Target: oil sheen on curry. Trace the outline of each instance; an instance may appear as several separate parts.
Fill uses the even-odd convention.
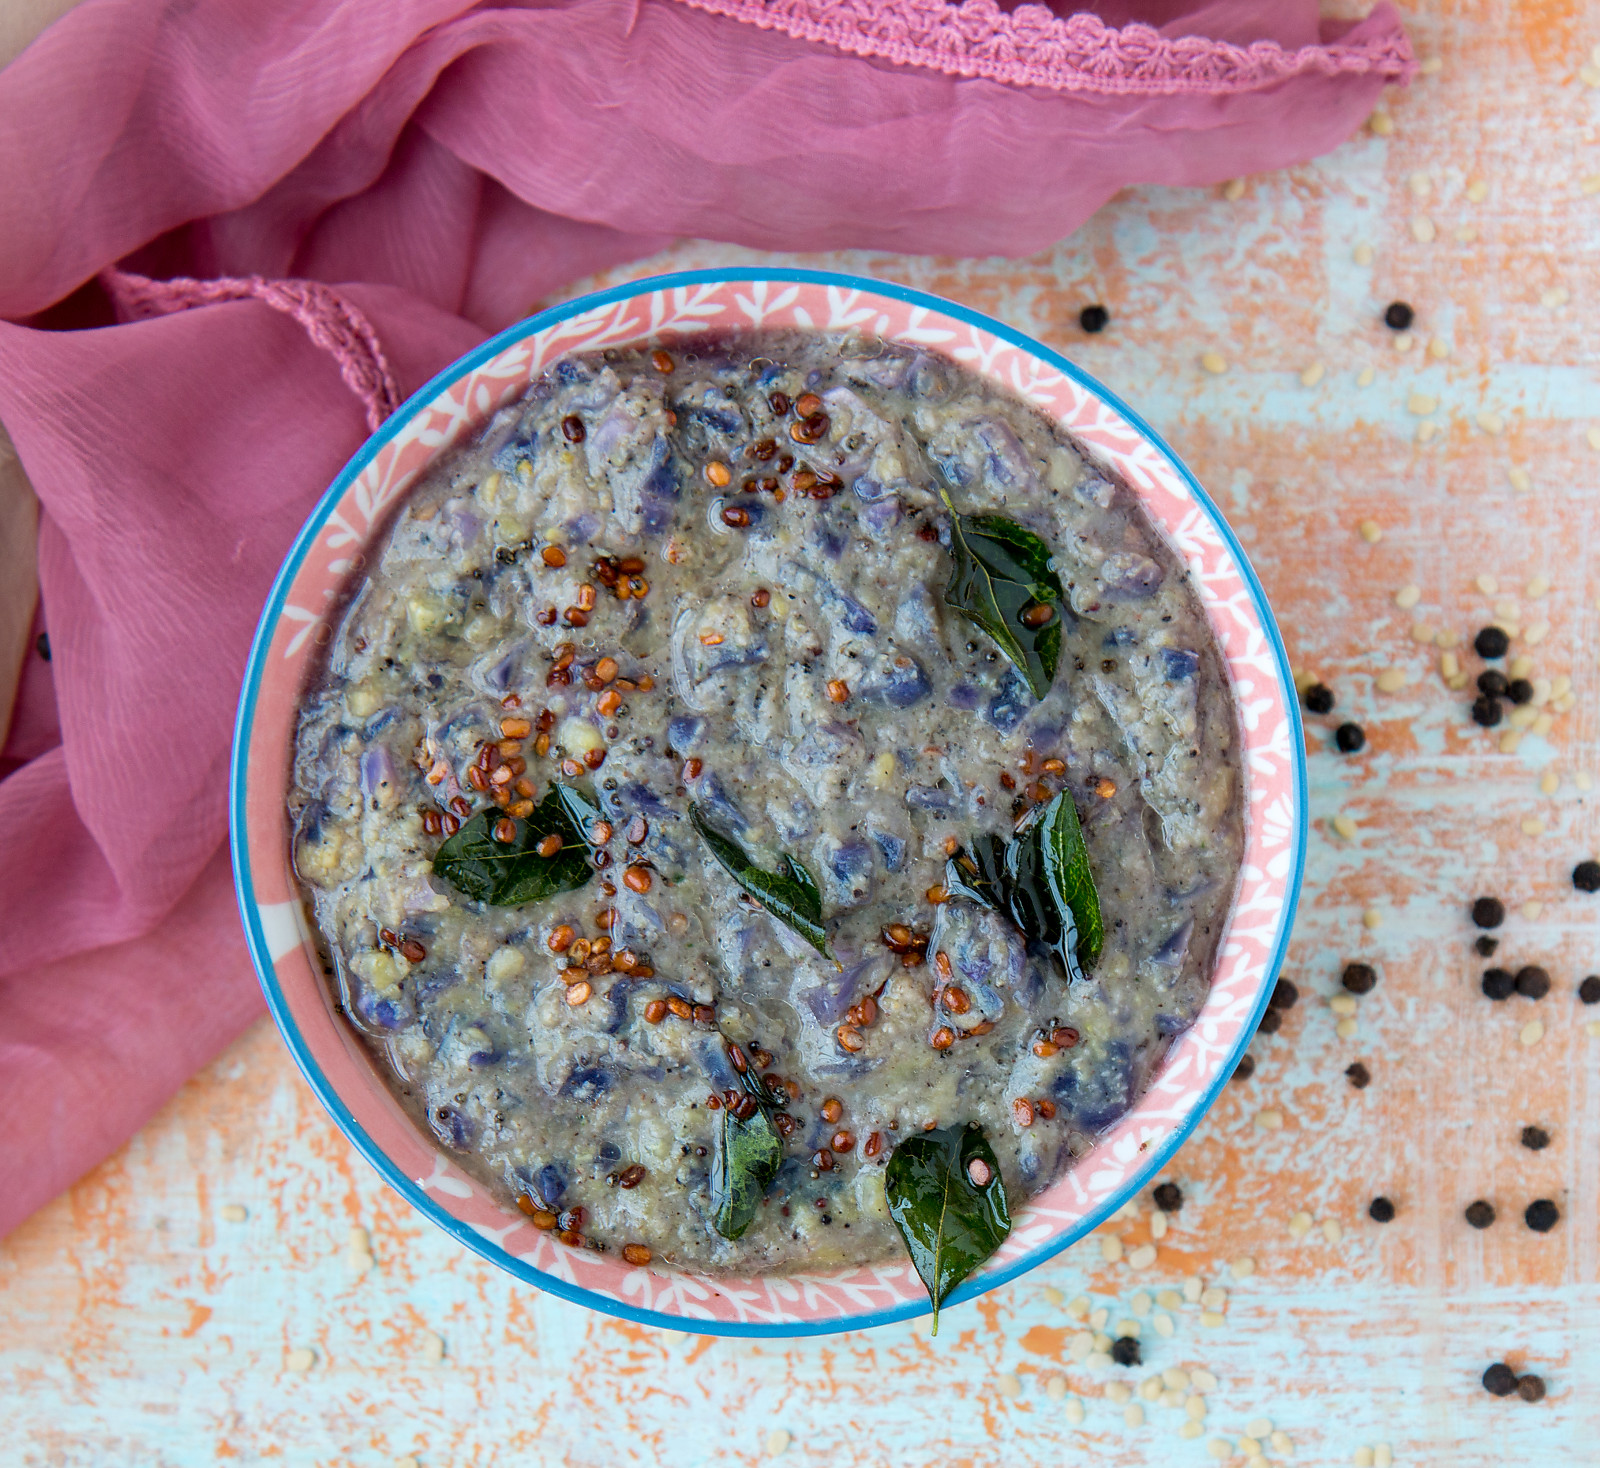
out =
[[[1235,889],[1242,845],[1239,728],[1225,669],[1188,574],[1129,493],[1033,408],[939,356],[874,340],[799,332],[744,335],[564,359],[417,483],[354,584],[299,716],[291,799],[295,862],[341,1009],[374,1048],[398,1098],[443,1151],[567,1246],[611,1250],[631,1263],[751,1274],[875,1261],[913,1249],[914,1190],[947,1163],[998,1220],[1053,1181],[1137,1100],[1169,1042],[1197,1016]]]

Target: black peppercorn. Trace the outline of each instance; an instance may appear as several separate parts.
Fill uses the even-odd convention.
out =
[[[1486,1229],[1495,1222],[1496,1213],[1492,1205],[1484,1200],[1477,1200],[1468,1206],[1464,1215],[1467,1222],[1476,1229]]]
[[[1116,1339],[1112,1345],[1111,1354],[1113,1361],[1122,1366],[1129,1367],[1140,1365],[1142,1357],[1139,1339],[1132,1337],[1124,1336]]]
[[[1247,1052],[1240,1059],[1231,1077],[1232,1080],[1241,1081],[1248,1080],[1254,1073],[1256,1066],[1255,1058]]]
[[[1534,1374],[1526,1374],[1516,1381],[1516,1394],[1524,1401],[1535,1404],[1546,1396],[1546,1387],[1543,1379]]]
[[[1474,943],[1474,949],[1480,956],[1491,957],[1498,950],[1498,940],[1485,934],[1478,937]]]
[[[1473,922],[1480,928],[1491,929],[1500,926],[1504,921],[1506,915],[1503,903],[1498,899],[1491,897],[1480,897],[1474,901],[1471,912]]]
[[[1538,1199],[1531,1203],[1525,1211],[1524,1217],[1527,1227],[1536,1232],[1545,1233],[1554,1228],[1560,1217],[1559,1210],[1553,1201],[1546,1199]]]
[[[1573,886],[1578,890],[1587,893],[1593,893],[1600,890],[1600,863],[1593,860],[1581,861],[1573,870],[1572,877]]]
[[[1578,996],[1581,1002],[1586,1005],[1592,1005],[1600,1003],[1600,975],[1589,975],[1581,982],[1578,988]]]
[[[1332,711],[1335,701],[1332,691],[1321,683],[1314,683],[1307,688],[1303,696],[1305,705],[1310,712],[1321,715]]]
[[[1358,995],[1369,993],[1376,986],[1377,976],[1372,966],[1358,962],[1347,965],[1343,972],[1341,980],[1343,987],[1350,992]]]
[[[1346,723],[1339,726],[1335,732],[1335,742],[1338,749],[1345,753],[1359,752],[1364,746],[1366,742],[1364,731],[1358,724]]]
[[[1506,655],[1509,645],[1509,638],[1505,631],[1497,626],[1490,625],[1480,629],[1474,640],[1474,647],[1479,656],[1487,660],[1498,659]]]
[[[1364,1063],[1356,1062],[1346,1068],[1345,1073],[1351,1085],[1358,1090],[1364,1089],[1370,1084],[1371,1078],[1370,1071]]]
[[[1276,1034],[1280,1028],[1282,1023],[1280,1011],[1270,1007],[1262,1015],[1258,1025],[1258,1032],[1269,1035]]]
[[[1385,310],[1383,319],[1386,325],[1396,331],[1405,331],[1412,325],[1414,318],[1414,309],[1404,302],[1397,301],[1390,304]]]
[[[1396,1211],[1394,1204],[1388,1199],[1380,1196],[1373,1199],[1369,1205],[1369,1216],[1378,1223],[1388,1223],[1395,1217]]]
[[[1516,1390],[1517,1376],[1504,1362],[1497,1362],[1487,1368],[1482,1377],[1482,1385],[1487,1392],[1498,1397],[1509,1396]]]
[[[1497,967],[1488,969],[1483,973],[1481,982],[1482,992],[1491,1000],[1499,1001],[1507,999],[1515,991],[1516,983],[1514,976],[1507,970]]]
[[[1486,728],[1497,726],[1502,721],[1502,709],[1499,699],[1487,696],[1479,696],[1471,706],[1471,717],[1476,724]]]
[[[1477,687],[1483,695],[1493,698],[1505,697],[1508,689],[1508,681],[1499,670],[1490,669],[1480,674],[1477,680]]]
[[[1524,705],[1532,700],[1534,692],[1532,684],[1527,679],[1514,679],[1508,684],[1507,697],[1514,705]]]
[[[1523,1128],[1520,1135],[1521,1144],[1526,1148],[1536,1151],[1542,1150],[1550,1144],[1550,1136],[1546,1130],[1538,1126],[1530,1125]]]
[[[1515,979],[1515,988],[1518,993],[1530,999],[1539,1000],[1547,995],[1551,986],[1550,976],[1544,968],[1536,965],[1527,965],[1519,970]]]
[[[1269,1001],[1269,1006],[1273,1009],[1285,1011],[1294,1007],[1298,1000],[1298,988],[1288,979],[1278,979]]]
[[[1170,1214],[1180,1212],[1183,1202],[1183,1192],[1176,1183],[1164,1182],[1156,1187],[1153,1192],[1153,1202],[1164,1212]]]
[[[1080,312],[1079,319],[1081,330],[1091,334],[1098,334],[1109,324],[1110,318],[1109,312],[1103,305],[1093,304],[1083,308]]]

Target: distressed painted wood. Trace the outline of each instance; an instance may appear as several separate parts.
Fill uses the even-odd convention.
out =
[[[1148,1271],[1105,1262],[1098,1235],[1027,1279],[950,1313],[936,1342],[921,1324],[788,1345],[717,1340],[619,1325],[513,1285],[421,1222],[381,1188],[317,1107],[264,1022],[193,1083],[121,1153],[0,1245],[0,1389],[11,1408],[5,1462],[203,1468],[230,1460],[370,1468],[413,1455],[424,1468],[513,1462],[745,1464],[766,1460],[897,1465],[1203,1464],[1216,1437],[1242,1462],[1245,1429],[1262,1415],[1292,1439],[1294,1461],[1338,1465],[1382,1441],[1400,1465],[1589,1464],[1600,1448],[1600,1034],[1588,1034],[1574,986],[1600,963],[1600,901],[1572,891],[1569,868],[1600,845],[1588,772],[1599,775],[1600,526],[1600,89],[1583,81],[1600,14],[1574,0],[1439,0],[1413,19],[1420,52],[1444,65],[1387,106],[1394,130],[1365,132],[1325,160],[1226,192],[1132,189],[1056,250],[1020,263],[835,256],[822,261],[948,293],[1063,346],[1164,431],[1233,518],[1275,602],[1296,667],[1325,679],[1370,740],[1358,757],[1329,752],[1330,718],[1309,721],[1314,822],[1307,891],[1288,970],[1302,994],[1277,1035],[1256,1040],[1257,1075],[1232,1087],[1170,1170],[1187,1198]],[[1573,706],[1510,753],[1466,718],[1469,691],[1449,691],[1412,625],[1461,635],[1460,666],[1475,675],[1470,633],[1494,619],[1517,624],[1533,677],[1572,679]],[[1095,1372],[1071,1360],[1073,1297],[1132,1320],[1135,1293],[1178,1287],[1189,1275],[1228,1292],[1213,1327],[1191,1302],[1141,1318],[1146,1367]],[[1466,902],[1491,891],[1511,908],[1497,961],[1544,964],[1555,980],[1548,998],[1492,1004],[1479,994]],[[1183,1407],[1141,1402],[1146,1422],[1131,1427],[1107,1384],[1201,1365],[1216,1375],[1199,1439],[1182,1440]],[[1382,976],[1342,1040],[1326,1001],[1350,958],[1370,960]],[[1502,1357],[1549,1383],[1544,1403],[1488,1398],[1477,1377]],[[687,243],[627,273],[752,259],[730,248]],[[1378,314],[1396,297],[1418,308],[1412,351],[1398,353]],[[1103,1231],[1131,1246],[1151,1238],[1149,1198]],[[1563,1219],[1542,1237],[1520,1222],[1532,1198],[1554,1199]],[[1077,309],[1098,299],[1113,313],[1102,337],[1078,331]],[[1460,1214],[1478,1196],[1500,1209],[1495,1227],[1475,1233]],[[1544,1152],[1518,1145],[1526,1123],[1551,1130]],[[1386,1227],[1365,1216],[1377,1193],[1399,1209]],[[1342,1072],[1358,1059],[1374,1078],[1358,1093]],[[1376,690],[1384,669],[1406,673],[1399,692]],[[1220,376],[1198,366],[1208,350],[1229,362]]]

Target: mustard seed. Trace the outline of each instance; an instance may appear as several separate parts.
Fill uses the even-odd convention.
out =
[[[1496,1212],[1492,1205],[1485,1200],[1480,1199],[1469,1205],[1464,1214],[1465,1219],[1474,1229],[1483,1230],[1492,1225],[1496,1219]]]
[[[1365,746],[1366,738],[1364,731],[1358,724],[1348,722],[1339,726],[1335,733],[1335,744],[1339,751],[1345,753],[1357,753]]]
[[[1573,886],[1579,891],[1586,893],[1593,893],[1600,890],[1600,862],[1592,860],[1583,860],[1573,869],[1572,876]]]
[[[1515,1374],[1507,1364],[1498,1361],[1487,1368],[1482,1377],[1482,1385],[1487,1392],[1498,1397],[1510,1396],[1516,1389],[1517,1380]]]
[[[1502,968],[1494,967],[1483,972],[1481,983],[1481,989],[1485,996],[1497,1002],[1507,999],[1515,991],[1516,983],[1514,976],[1508,971]]]
[[[1385,1224],[1392,1221],[1397,1213],[1394,1204],[1385,1197],[1380,1196],[1373,1199],[1369,1205],[1368,1214],[1376,1223]]]
[[[1500,900],[1492,897],[1480,897],[1474,901],[1471,911],[1472,920],[1479,928],[1490,929],[1499,927],[1505,921],[1506,911],[1504,905]]]
[[[1524,1214],[1525,1223],[1530,1230],[1544,1234],[1554,1228],[1560,1217],[1559,1209],[1553,1201],[1546,1199],[1537,1199],[1528,1206]]]
[[[1509,636],[1501,627],[1491,625],[1480,629],[1474,639],[1474,648],[1478,655],[1487,660],[1494,660],[1504,657],[1509,647]]]
[[[1331,690],[1321,683],[1314,683],[1307,688],[1303,696],[1305,707],[1312,713],[1321,715],[1331,712],[1335,704],[1335,699]]]
[[[1086,333],[1097,334],[1105,329],[1110,320],[1109,311],[1101,304],[1092,304],[1083,308],[1079,314],[1080,327]]]

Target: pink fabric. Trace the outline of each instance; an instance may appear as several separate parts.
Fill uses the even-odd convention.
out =
[[[1320,30],[1315,0],[1107,0],[1103,20],[929,0],[694,0],[559,0],[495,7],[432,0],[87,0],[0,75],[0,413],[43,504],[39,571],[54,661],[30,660],[0,767],[0,1085],[11,1122],[0,1164],[0,1231],[104,1157],[258,1010],[220,852],[230,727],[248,641],[268,584],[304,514],[377,417],[456,355],[570,281],[692,234],[787,250],[843,247],[1021,255],[1051,244],[1128,182],[1204,183],[1303,160],[1345,138],[1411,60],[1389,5],[1349,30]]]

